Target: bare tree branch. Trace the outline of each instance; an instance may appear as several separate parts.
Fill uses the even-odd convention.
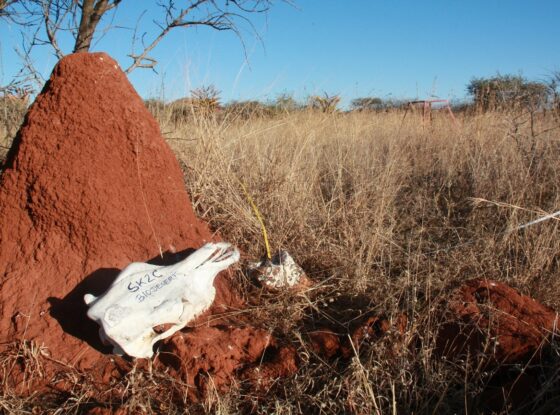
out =
[[[14,4],[18,2],[18,0],[0,0],[0,18],[11,20],[13,19],[15,14],[16,14],[14,9],[12,7]]]
[[[124,72],[129,73],[138,68],[155,68],[156,60],[147,56],[172,29],[179,27],[185,28],[203,26],[219,31],[232,31],[241,41],[244,51],[246,50],[241,33],[240,25],[245,24],[258,36],[256,29],[250,19],[244,14],[264,13],[268,11],[273,4],[273,0],[225,0],[225,6],[221,6],[217,0],[191,0],[186,8],[178,9],[174,0],[158,1],[158,3],[164,10],[165,19],[164,23],[155,22],[161,30],[153,39],[140,53],[132,53],[127,55],[133,59],[132,63]]]
[[[57,33],[61,28],[61,26],[68,14],[72,12],[71,7],[64,7],[65,5],[59,3],[52,7],[54,1],[51,1],[42,3],[42,9],[45,27],[47,35],[48,41],[52,46],[55,51],[57,58],[61,59],[64,55],[64,54],[58,45],[57,37]],[[54,13],[54,20],[52,14],[52,13]]]
[[[25,42],[23,49],[18,52],[22,61],[22,68],[18,76],[39,79],[31,58],[33,49],[37,46],[47,45],[53,48],[55,54],[59,59],[65,55],[63,36],[71,35],[75,40],[72,51],[76,52],[89,51],[94,39],[99,40],[98,26],[110,10],[115,9],[121,4],[123,0],[0,0],[0,19],[8,20],[19,26]],[[231,31],[238,37],[246,55],[246,49],[242,33],[246,28],[260,39],[256,29],[250,18],[253,14],[266,13],[271,7],[275,0],[156,0],[161,9],[161,19],[152,21],[159,30],[148,41],[144,41],[148,34],[142,34],[141,52],[135,52],[135,44],[139,22],[134,30],[132,42],[131,64],[124,72],[129,73],[138,68],[155,68],[157,61],[154,57],[150,56],[154,49],[170,31],[176,28],[206,27],[219,31]],[[111,23],[101,36],[114,27]],[[276,0],[290,4],[293,0]],[[140,18],[144,15],[142,11]]]

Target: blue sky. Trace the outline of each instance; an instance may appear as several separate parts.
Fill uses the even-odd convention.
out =
[[[462,99],[466,96],[465,86],[472,77],[491,76],[497,73],[522,75],[532,80],[543,80],[554,70],[560,70],[560,0],[446,0],[421,1],[415,0],[295,0],[295,7],[279,2],[267,16],[257,16],[252,20],[262,39],[262,43],[248,30],[244,31],[247,61],[240,42],[233,34],[203,29],[175,29],[151,54],[158,59],[157,74],[149,70],[136,69],[129,77],[142,97],[163,97],[170,100],[185,96],[195,87],[212,84],[222,91],[222,100],[272,99],[280,93],[290,93],[300,100],[311,94],[341,94],[344,104],[357,97],[374,96],[389,98],[425,98],[433,95],[441,98]],[[142,0],[123,0],[113,22],[132,28],[141,11],[147,9],[142,26],[150,36],[154,27],[150,21],[159,14],[154,1]],[[19,41],[16,28],[0,21],[0,83],[7,84],[19,62],[12,49]],[[97,42],[92,50],[105,50],[126,67],[130,61],[125,55],[130,52],[132,31],[128,29],[114,29]],[[47,77],[57,60],[47,48],[34,55],[37,66]]]

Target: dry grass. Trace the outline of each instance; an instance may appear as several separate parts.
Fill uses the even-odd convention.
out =
[[[411,284],[418,290],[434,290],[455,281],[478,276],[497,278],[534,294],[552,306],[560,306],[557,295],[548,288],[556,272],[558,245],[555,237],[557,221],[553,220],[521,232],[506,234],[506,230],[560,208],[557,177],[560,137],[557,128],[533,138],[513,116],[492,114],[465,119],[458,128],[445,117],[437,118],[432,126],[423,126],[419,119],[408,117],[403,122],[402,113],[371,115],[358,113],[332,115],[305,112],[281,118],[235,122],[213,122],[205,120],[173,130],[168,126],[163,126],[170,143],[185,167],[187,185],[198,213],[228,240],[240,246],[253,258],[262,256],[264,248],[258,222],[243,195],[238,179],[245,183],[266,219],[273,247],[287,249],[320,281],[327,279],[354,293],[366,293],[377,304],[390,308],[399,299],[387,294]],[[544,130],[552,127],[545,124],[539,127]]]
[[[0,161],[3,161],[9,149],[11,141],[17,132],[26,112],[27,105],[24,100],[6,98],[6,97],[0,95]]]
[[[477,413],[478,394],[490,375],[474,368],[458,371],[456,365],[433,357],[434,307],[449,287],[476,276],[501,280],[560,310],[560,287],[557,283],[560,247],[557,220],[551,220],[522,231],[507,233],[513,227],[559,209],[560,134],[551,120],[536,120],[531,127],[529,115],[487,114],[460,119],[458,126],[439,113],[430,126],[410,114],[403,120],[403,113],[371,114],[364,113],[332,114],[303,111],[273,118],[233,119],[196,118],[183,125],[172,124],[169,117],[162,116],[162,130],[184,167],[186,183],[197,212],[226,240],[239,246],[251,260],[265,254],[259,224],[242,192],[240,181],[246,185],[264,217],[273,249],[287,249],[317,284],[302,295],[268,295],[257,291],[247,279],[240,278],[251,306],[247,311],[255,324],[267,328],[300,350],[301,368],[295,377],[279,381],[265,397],[254,391],[234,391],[229,395],[211,394],[206,402],[190,409],[194,412],[229,414],[248,411],[283,414],[318,413],[324,414]],[[398,348],[390,335],[363,349],[350,362],[324,361],[307,347],[306,332],[326,324],[342,334],[363,317],[384,313],[392,319],[404,311],[410,320]],[[174,413],[179,410],[174,404],[162,409],[162,398],[146,401],[152,380],[146,373],[128,380],[130,387],[124,390],[121,404],[154,413]],[[558,410],[557,364],[542,375],[547,386],[532,407],[522,411],[551,413]],[[8,413],[18,402],[11,389],[5,385],[0,405]],[[70,399],[85,399],[84,383]],[[410,347],[421,339],[421,349]]]
[[[425,347],[414,353],[405,348],[389,358],[392,341],[384,341],[363,352],[348,367],[323,362],[311,355],[296,379],[283,383],[276,396],[263,404],[263,414],[281,408],[281,413],[433,413],[462,412],[477,405],[477,395],[488,376],[475,370],[465,378],[455,368],[432,357],[430,347],[436,322],[431,319],[434,305],[450,286],[473,277],[486,277],[503,281],[553,307],[560,308],[559,291],[556,284],[560,246],[555,219],[515,233],[507,230],[560,208],[558,182],[560,138],[552,121],[538,121],[530,128],[529,115],[487,114],[460,120],[457,126],[444,115],[438,116],[430,127],[414,116],[403,119],[403,113],[375,114],[360,113],[327,115],[303,111],[280,118],[243,121],[202,120],[183,126],[164,125],[169,141],[186,168],[186,182],[198,213],[229,241],[238,245],[252,258],[263,256],[264,248],[259,225],[243,195],[238,179],[245,183],[266,219],[273,249],[288,249],[318,284],[303,297],[261,298],[253,319],[305,349],[298,336],[326,322],[343,334],[355,320],[381,312],[393,317],[403,310],[410,318],[405,343],[421,338]]]

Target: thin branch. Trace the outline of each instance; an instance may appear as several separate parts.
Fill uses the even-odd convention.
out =
[[[17,14],[16,10],[12,7],[14,4],[18,3],[18,0],[0,0],[0,19],[4,19],[8,20],[13,21]]]
[[[22,48],[16,48],[15,50],[22,62],[22,66],[14,78],[13,82],[17,84],[24,84],[32,81],[38,89],[43,85],[45,81],[38,70],[35,67],[31,57],[32,50],[36,44],[35,41],[41,26],[37,26],[35,33],[32,35],[31,40],[26,43],[26,37],[22,31]]]
[[[52,2],[49,1],[48,3],[44,3],[42,8],[46,31],[49,42],[52,46],[58,59],[64,58],[64,54],[58,45],[56,34],[60,27],[60,23],[59,16],[56,16],[55,21],[51,20],[51,7]],[[65,11],[63,18],[66,14]],[[58,8],[56,10],[58,13]]]
[[[158,5],[164,9],[165,23],[154,22],[161,29],[158,35],[139,53],[132,53],[128,55],[134,61],[124,72],[128,74],[137,68],[154,68],[157,60],[147,57],[150,53],[172,29],[179,27],[185,28],[203,26],[219,31],[233,31],[242,43],[245,56],[247,58],[246,49],[240,29],[240,22],[247,24],[260,41],[261,39],[256,29],[250,19],[241,13],[265,13],[271,8],[272,0],[226,0],[226,8],[221,8],[215,0],[201,0],[193,1],[186,9],[177,10],[174,0],[168,0],[167,2],[159,1]],[[196,12],[201,17],[197,19],[196,15],[187,20],[187,16],[192,16]],[[231,4],[237,11],[232,11],[227,7]]]
[[[157,62],[155,59],[147,57],[148,53],[159,43],[172,28],[168,26],[169,27],[164,28],[160,34],[155,38],[149,46],[145,48],[141,54],[138,55],[132,54],[127,55],[132,58],[133,62],[124,72],[128,74],[136,68],[140,67],[145,68],[154,68]],[[150,63],[145,63],[146,60]]]
[[[116,7],[117,6],[111,8],[115,10],[112,14],[111,19],[109,23],[104,27],[102,28],[101,33],[99,36],[97,36],[96,40],[93,46],[95,47],[111,30],[116,29],[131,29],[126,27],[118,25],[114,25],[115,18],[116,16]],[[107,9],[110,10],[112,9]]]

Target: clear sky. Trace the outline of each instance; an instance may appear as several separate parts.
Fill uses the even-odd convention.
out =
[[[277,2],[266,18],[258,15],[253,21],[262,39],[262,44],[250,31],[244,30],[247,61],[240,42],[233,34],[203,29],[175,29],[151,54],[159,60],[157,74],[149,70],[138,69],[131,74],[130,79],[142,97],[163,97],[167,100],[188,96],[190,90],[200,86],[212,84],[222,91],[222,100],[271,99],[283,92],[291,93],[299,100],[310,94],[341,94],[344,104],[357,97],[374,96],[389,98],[425,98],[431,96],[460,99],[466,96],[465,86],[472,77],[491,76],[497,73],[522,75],[532,80],[543,80],[554,70],[560,70],[560,0],[305,0],[294,0],[295,7]],[[142,0],[124,0],[113,20],[114,24],[133,27],[141,11],[147,9],[141,25],[150,35],[153,27],[151,20],[159,14],[154,1]],[[1,20],[0,25],[0,84],[8,82],[18,63],[13,47],[20,42],[16,28]],[[129,65],[132,29],[113,29],[94,45],[93,51],[107,51],[125,67]],[[56,61],[50,50],[45,49],[34,57],[36,64],[47,77]]]

